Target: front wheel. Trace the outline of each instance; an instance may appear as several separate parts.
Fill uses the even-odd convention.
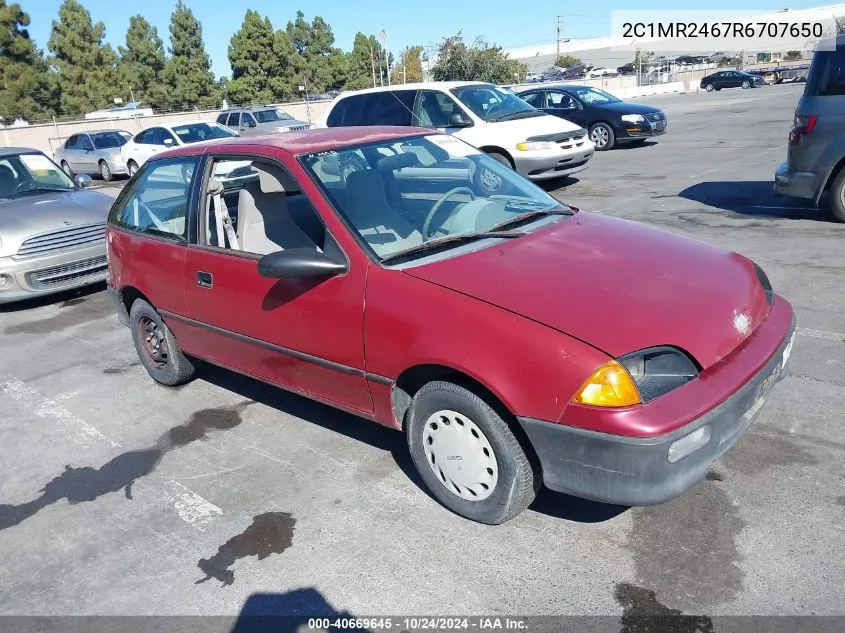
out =
[[[130,326],[136,351],[140,360],[153,380],[167,386],[176,386],[191,380],[196,372],[194,366],[181,351],[175,338],[157,311],[148,303],[142,299],[136,299],[130,310]]]
[[[830,204],[830,208],[836,218],[841,222],[845,222],[845,170],[841,170],[831,185],[829,194]]]
[[[416,394],[408,414],[406,436],[412,458],[419,474],[434,497],[449,510],[474,521],[494,525],[503,523],[515,517],[531,504],[540,486],[541,478],[535,471],[524,448],[502,416],[474,392],[453,383],[436,381],[426,384]]]
[[[110,169],[108,165],[105,161],[100,161],[100,170],[102,178],[104,181],[108,182],[112,180],[112,174]]]
[[[129,160],[127,164],[127,167],[130,177],[135,175],[137,172],[139,168],[137,164],[134,160]]]
[[[715,88],[713,84],[712,83],[708,83],[707,85],[706,83],[705,89],[707,92],[711,92],[714,91]]]
[[[745,89],[749,89],[751,86],[750,82],[748,80],[744,80],[741,85],[742,88]]]
[[[612,128],[607,123],[597,123],[590,128],[590,138],[598,151],[605,151],[611,149],[615,143],[615,135]]]
[[[68,163],[62,159],[61,163],[61,167],[68,177],[73,178],[74,174]]]
[[[477,183],[487,194],[498,194],[502,193],[505,186],[505,182],[502,177],[492,170],[482,166],[477,173]],[[490,151],[485,153],[495,161],[511,169],[515,168],[509,158],[503,154],[494,151]]]

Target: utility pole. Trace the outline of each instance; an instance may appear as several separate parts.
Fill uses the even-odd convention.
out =
[[[556,54],[555,61],[554,65],[557,65],[557,61],[560,57],[560,51],[561,35],[563,28],[563,16],[558,15],[556,19]]]

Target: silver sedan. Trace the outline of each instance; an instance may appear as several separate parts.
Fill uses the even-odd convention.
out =
[[[104,230],[112,200],[107,195],[84,189],[92,182],[88,175],[77,175],[73,181],[49,158],[38,150],[26,148],[0,148],[0,304],[16,301],[83,286],[104,280],[107,273]]]
[[[121,149],[132,136],[128,131],[115,129],[102,129],[89,131],[72,135],[54,152],[55,160],[62,168],[68,176],[72,177],[77,174],[99,175],[104,181],[110,181],[116,175],[127,174],[126,166],[121,153]]]

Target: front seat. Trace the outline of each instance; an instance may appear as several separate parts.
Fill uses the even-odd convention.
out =
[[[9,167],[5,165],[0,165],[0,197],[7,197],[14,194],[16,187],[16,179],[13,170]]]
[[[238,232],[241,251],[263,255],[283,250],[298,248],[307,248],[319,250],[316,245],[290,217],[285,193],[299,193],[299,189],[295,182],[277,167],[267,164],[254,163],[252,168],[259,175],[258,182],[252,182],[239,192],[238,205]]]
[[[385,184],[380,173],[374,170],[357,170],[349,174],[346,181],[347,204],[346,209],[348,219],[376,253],[381,256],[421,244],[423,241],[421,233],[395,209],[390,205],[386,195]]]

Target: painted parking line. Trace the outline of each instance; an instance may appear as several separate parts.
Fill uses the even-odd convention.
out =
[[[800,328],[796,328],[797,334],[809,337],[837,341],[845,342],[845,333],[832,332],[819,330]]]

